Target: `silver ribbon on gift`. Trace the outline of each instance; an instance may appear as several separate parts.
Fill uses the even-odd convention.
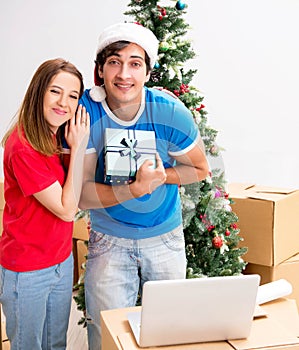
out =
[[[135,150],[135,148],[137,145],[137,140],[135,139],[123,138],[120,143],[127,148],[125,149],[120,151],[120,155],[123,157],[124,156],[129,156],[134,159],[136,160],[140,158],[141,155]]]

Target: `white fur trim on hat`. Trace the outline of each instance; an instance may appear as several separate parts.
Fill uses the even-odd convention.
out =
[[[158,40],[152,31],[148,29],[141,25],[134,23],[119,23],[110,26],[105,29],[100,35],[98,40],[98,44],[96,54],[103,50],[107,46],[118,41],[127,41],[135,43],[143,48],[149,56],[151,68],[153,68],[155,63],[157,59],[159,41]]]
[[[93,86],[90,90],[89,94],[93,101],[97,102],[101,102],[105,100],[106,96],[106,92],[103,86]]]

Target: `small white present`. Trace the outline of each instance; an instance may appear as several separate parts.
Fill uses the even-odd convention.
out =
[[[123,129],[117,129],[107,128],[105,131],[105,183],[114,184],[120,184],[133,182],[135,179],[137,171],[144,161],[148,159],[154,162],[154,168],[156,165],[156,148],[155,131]]]

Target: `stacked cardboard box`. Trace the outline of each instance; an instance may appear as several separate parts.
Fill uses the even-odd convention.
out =
[[[82,265],[85,261],[85,257],[87,253],[87,247],[85,243],[87,241],[88,241],[89,236],[88,229],[88,223],[85,218],[81,218],[74,222],[73,239],[73,245],[74,267],[74,283],[76,284],[82,272],[83,272]]]
[[[261,284],[271,282],[283,278],[289,281],[293,287],[293,293],[289,296],[295,299],[299,306],[299,284],[298,280],[299,268],[299,190],[293,189],[275,188],[242,183],[234,183],[229,185],[229,193],[230,197],[234,202],[232,209],[237,215],[239,219],[238,225],[240,229],[240,236],[245,239],[239,245],[248,247],[248,253],[243,256],[244,260],[248,262],[245,273],[258,273],[261,277]]]

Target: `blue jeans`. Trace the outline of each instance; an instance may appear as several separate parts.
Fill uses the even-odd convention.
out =
[[[73,254],[63,262],[51,267],[39,270],[27,272],[15,272],[4,268],[0,266],[0,300],[6,320],[6,330],[8,338],[10,341],[11,350],[58,350],[66,349],[66,340],[72,297],[73,273]]]
[[[86,266],[85,285],[85,291],[87,314],[88,341],[90,350],[99,350],[101,346],[100,311],[109,309],[129,307],[135,306],[138,294],[142,289],[143,283],[149,280],[180,279],[186,277],[186,261],[184,236],[182,226],[168,233],[156,237],[138,240],[134,240],[115,237],[96,232],[91,230],[88,249],[88,257]]]

